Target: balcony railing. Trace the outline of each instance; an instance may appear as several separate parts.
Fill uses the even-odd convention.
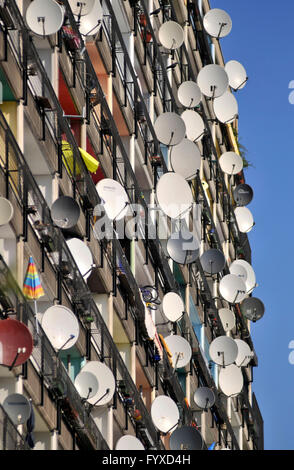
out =
[[[9,450],[29,450],[29,447],[25,441],[23,437],[19,432],[1,405],[0,406],[0,451]]]

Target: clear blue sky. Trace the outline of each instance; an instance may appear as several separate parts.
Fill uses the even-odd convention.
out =
[[[248,159],[255,166],[246,171],[246,181],[254,188],[255,198],[249,207],[254,215],[256,224],[249,236],[252,248],[252,264],[255,270],[259,285],[253,294],[265,302],[266,310],[265,316],[258,322],[252,325],[252,334],[260,365],[254,369],[254,387],[265,422],[265,449],[294,449],[294,366],[288,363],[288,344],[294,337],[294,311],[292,297],[294,286],[293,280],[294,252],[293,246],[294,238],[293,206],[294,194],[294,156],[292,146],[294,131],[294,106],[289,103],[289,82],[294,79],[294,0],[252,0],[248,1],[234,0],[211,0],[211,8],[220,8],[225,10],[231,15],[233,27],[229,36],[221,40],[225,60],[238,60],[245,66],[249,79],[247,86],[236,95],[239,105],[239,133],[242,143],[248,150]]]

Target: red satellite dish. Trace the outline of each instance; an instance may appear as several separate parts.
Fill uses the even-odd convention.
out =
[[[33,338],[28,328],[18,320],[10,319],[0,321],[0,364],[10,368],[21,365],[27,361],[31,354],[33,349]]]

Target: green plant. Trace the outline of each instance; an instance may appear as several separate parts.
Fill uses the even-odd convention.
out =
[[[243,169],[245,169],[251,166],[252,168],[253,166],[253,164],[247,160],[246,155],[248,151],[246,147],[242,144],[240,142],[238,133],[236,129],[232,128],[234,136],[236,139],[236,141],[239,153],[243,160]]]

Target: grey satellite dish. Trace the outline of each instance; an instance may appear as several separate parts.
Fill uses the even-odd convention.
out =
[[[169,292],[163,297],[162,304],[161,303],[162,310],[165,316],[169,321],[174,322],[178,321],[183,315],[184,313],[184,304],[182,299],[177,293],[173,292]]]
[[[233,339],[227,336],[221,336],[214,339],[211,343],[209,347],[209,353],[211,358],[213,362],[224,367],[234,363],[237,357],[238,353],[238,349],[237,345]]]
[[[196,144],[190,140],[184,139],[181,143],[171,149],[170,160],[171,166],[174,172],[180,174],[184,178],[189,181],[195,178],[198,170],[200,170],[201,162],[201,155],[199,150]]]
[[[68,0],[69,4],[74,15],[78,16],[82,16],[90,14],[93,9],[95,5],[95,0]]]
[[[226,63],[225,68],[229,78],[229,83],[230,87],[234,89],[236,91],[241,89],[245,87],[246,84],[248,79],[246,71],[242,64],[236,61],[233,60]]]
[[[243,390],[244,381],[242,371],[239,367],[234,364],[232,364],[220,370],[219,379],[219,384],[220,388],[225,395],[229,397],[235,396],[239,394]]]
[[[247,206],[252,201],[254,193],[253,194],[253,189],[247,184],[239,184],[233,191],[233,195],[236,202],[238,206]]]
[[[27,398],[23,394],[13,393],[15,394],[8,395],[5,399],[3,403],[3,407],[13,423],[16,425],[24,424],[29,418],[31,414],[31,405]]]
[[[171,21],[167,21],[161,25],[158,33],[159,41],[166,49],[174,50],[180,48],[184,41],[184,33],[183,29],[177,22]]]
[[[26,21],[28,26],[31,31],[37,35],[46,36],[54,34],[58,32],[61,28],[63,24],[65,11],[63,6],[59,5],[56,1],[52,0],[34,0],[28,7],[26,13]]]
[[[80,213],[80,209],[78,204],[73,198],[66,196],[62,196],[53,203],[51,210],[51,216],[54,224],[63,229],[68,229],[74,227],[77,223],[79,219]]]
[[[180,231],[182,232],[176,232],[172,234],[167,243],[167,250],[168,254],[172,260],[179,264],[190,264],[196,261],[199,256],[199,243],[196,239],[192,233],[185,230]]]
[[[14,214],[14,210],[12,205],[10,201],[8,199],[1,197],[0,198],[0,226],[8,224],[12,219]]]
[[[252,229],[255,224],[253,216],[250,210],[246,207],[237,207],[234,211],[239,231],[242,233],[249,233]]]
[[[220,272],[224,269],[226,261],[224,255],[220,250],[216,249],[210,249],[205,252],[204,252],[200,258],[200,260],[203,270],[207,273],[212,274],[210,275],[215,274]]]
[[[246,287],[245,283],[242,279],[237,276],[233,274],[228,274],[223,277],[220,282],[219,287],[219,291],[221,296],[227,301],[234,304],[241,302],[245,298],[246,294]]]
[[[235,341],[238,347],[238,354],[235,363],[238,367],[246,367],[254,356],[254,354],[251,350],[248,344],[244,341],[239,339],[235,339]]]
[[[236,319],[234,314],[231,310],[224,308],[223,308],[218,311],[218,312],[223,328],[225,332],[231,331],[236,325]]]
[[[205,127],[204,122],[201,116],[196,112],[192,110],[185,110],[182,114],[181,116],[185,124],[186,128],[186,135],[188,139],[194,142],[200,141],[205,133]]]
[[[190,362],[192,355],[192,351],[191,347],[189,343],[186,339],[181,336],[175,335],[171,335],[164,338],[164,340],[168,347],[172,355],[172,359],[173,367],[176,369],[184,367]]]
[[[170,172],[163,175],[159,180],[156,187],[156,194],[158,203],[163,212],[169,217],[173,219],[184,218],[191,209],[193,204],[193,196],[189,185],[185,179],[179,174]]]
[[[213,106],[216,117],[220,122],[225,124],[232,123],[238,116],[238,104],[236,99],[234,95],[230,92],[226,91],[223,95],[214,99]]]
[[[242,171],[243,167],[243,161],[242,157],[234,152],[229,151],[231,152],[226,152],[222,154],[219,160],[219,163],[221,168],[224,173],[231,175],[235,175]]]
[[[171,435],[169,443],[171,450],[202,450],[203,446],[203,439],[200,432],[196,428],[192,426],[183,426],[175,430]]]
[[[134,450],[138,451],[145,450],[144,446],[143,445],[139,439],[131,435],[125,435],[120,438],[117,442],[115,448],[115,450],[119,451]]]
[[[249,297],[242,301],[240,308],[242,313],[248,320],[255,322],[263,317],[265,310],[265,308],[263,302],[259,299],[254,297]]]
[[[206,96],[210,98],[216,98],[221,96],[225,93],[227,89],[229,84],[229,80],[226,72],[223,67],[214,64],[210,64],[201,69],[198,75],[197,80],[198,85],[202,93]]]
[[[157,429],[163,433],[167,433],[174,429],[178,425],[180,418],[179,411],[177,406],[175,402],[170,398],[166,396],[161,395],[156,398],[152,403],[151,408],[151,417],[153,422]]]
[[[94,35],[98,33],[101,27],[103,16],[103,10],[100,3],[100,0],[94,0],[94,5],[90,12],[84,16],[81,17],[79,23],[79,28],[80,32],[83,36],[87,36]]]
[[[93,265],[93,259],[92,254],[86,243],[77,238],[72,238],[66,241],[66,242],[73,258],[74,259],[81,274],[85,280],[90,276]]]
[[[195,391],[194,396],[194,401],[199,408],[206,410],[212,407],[215,403],[215,396],[214,391],[207,387],[200,387]]]
[[[102,201],[107,217],[111,220],[119,220],[123,218],[127,214],[129,206],[129,199],[126,191],[122,185],[118,181],[108,178],[104,178],[97,183],[96,187],[98,194]]]
[[[76,317],[72,311],[66,307],[61,305],[56,305],[47,309],[44,314],[42,318],[41,325],[49,339],[51,343],[56,350],[65,350],[71,348],[77,342],[79,335],[79,323]]]
[[[222,38],[226,36],[231,32],[232,26],[232,21],[228,13],[223,10],[219,9],[210,9],[205,15],[203,21],[203,25],[207,33],[211,36],[217,38]]]
[[[246,287],[246,294],[251,293],[256,286],[256,278],[255,273],[251,265],[246,261],[242,259],[237,259],[231,264],[229,269],[232,274],[238,275],[242,278],[244,274],[243,282],[244,280]]]
[[[196,82],[192,81],[184,81],[180,86],[178,90],[178,98],[180,102],[184,107],[189,108],[193,108],[199,105],[199,104],[201,100],[201,91],[199,87]]]
[[[157,137],[159,141],[165,145],[170,146],[178,145],[185,137],[186,131],[186,127],[184,122],[182,118],[178,114],[171,112],[165,112],[158,116],[155,122],[154,127],[155,132]]]
[[[93,373],[89,372],[81,371],[76,377],[74,382],[75,386],[79,393],[81,397],[87,400],[90,398],[92,398],[98,393],[99,385],[97,378]]]
[[[99,385],[98,392],[92,397],[87,400],[91,405],[101,406],[105,405],[110,402],[115,392],[116,385],[114,376],[111,370],[104,363],[97,361],[89,361],[81,370],[81,372],[89,372],[93,374],[97,379]]]

